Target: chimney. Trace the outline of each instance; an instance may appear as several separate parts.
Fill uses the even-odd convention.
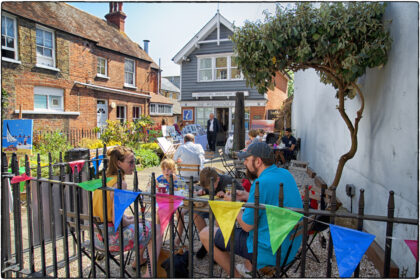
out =
[[[148,47],[150,40],[143,40],[144,44],[144,50],[148,55]]]
[[[109,5],[109,12],[105,17],[108,23],[110,23],[114,25],[118,28],[120,32],[124,32],[124,27],[126,15],[122,10],[122,7],[123,3],[121,2],[110,2]]]

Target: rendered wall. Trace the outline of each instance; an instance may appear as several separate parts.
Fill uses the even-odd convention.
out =
[[[387,206],[390,189],[395,192],[395,217],[418,218],[418,170],[418,133],[419,129],[418,106],[418,66],[418,3],[388,2],[385,19],[391,19],[390,31],[393,41],[388,62],[383,68],[368,69],[366,75],[358,81],[365,96],[365,107],[358,134],[358,149],[355,157],[346,163],[336,196],[350,212],[350,198],[345,195],[345,185],[352,182],[356,187],[356,195],[353,199],[353,212],[357,212],[357,206],[360,188],[365,188],[366,214],[387,215]],[[292,125],[298,137],[302,138],[300,159],[308,161],[310,166],[329,184],[333,181],[339,157],[350,149],[350,137],[349,132],[336,107],[338,103],[334,89],[319,82],[319,78],[313,69],[295,73],[295,93],[292,110]],[[415,272],[415,260],[403,239],[418,239],[418,226],[404,225],[394,225],[393,236],[397,238],[392,242],[392,259],[402,270],[408,268],[407,276],[413,277]],[[375,240],[384,249],[386,230],[386,223],[364,222],[365,230],[377,236]],[[346,112],[353,121],[360,104],[358,97],[352,100],[346,100]]]

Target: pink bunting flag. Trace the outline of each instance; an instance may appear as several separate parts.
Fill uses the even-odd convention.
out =
[[[416,240],[404,240],[406,244],[409,248],[416,260],[418,263],[418,241]]]
[[[80,172],[81,172],[82,169],[84,165],[85,161],[86,160],[77,160],[79,161],[75,161],[69,162],[69,164],[71,168],[73,173],[74,173],[74,167],[77,166],[77,171]]]
[[[170,220],[171,216],[175,211],[181,204],[184,198],[185,197],[166,194],[156,194],[156,200],[159,208],[158,209],[158,213],[161,225],[161,234],[163,235],[164,232]]]
[[[22,173],[24,174],[18,176],[14,176],[11,181],[11,184],[21,183],[20,182],[31,180],[36,178],[31,177],[26,175],[26,173]]]

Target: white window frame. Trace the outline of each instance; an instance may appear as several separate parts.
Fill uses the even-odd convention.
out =
[[[150,115],[159,115],[172,116],[173,112],[173,106],[172,104],[154,103],[150,103],[149,108]]]
[[[37,24],[36,26],[36,30],[40,29],[44,32],[48,32],[51,33],[52,37],[52,56],[50,57],[39,54],[36,50],[37,63],[36,66],[42,68],[53,68],[50,70],[55,70],[56,68],[56,57],[55,50],[56,52],[55,39],[55,34],[54,30],[45,27]],[[47,62],[52,62],[52,65],[48,65]],[[35,44],[37,49],[38,45],[36,44]],[[46,47],[42,46],[40,46],[44,48]]]
[[[108,78],[109,80],[108,74],[107,59],[106,59],[103,57],[97,56],[97,72],[96,76],[102,78]],[[100,61],[104,61],[105,62],[104,67],[104,74],[103,74],[99,72],[98,71],[98,67],[102,68],[99,64]]]
[[[132,120],[135,121],[141,118],[141,106],[133,106],[132,109]],[[134,109],[137,108],[138,108],[139,112],[138,117],[135,118],[134,115]]]
[[[213,75],[213,79],[216,81],[224,81],[229,80],[229,72],[230,72],[229,68],[230,56],[218,56],[214,57],[214,66],[212,70],[214,72]],[[217,58],[226,58],[226,67],[217,67],[217,66],[216,62]],[[217,78],[217,70],[223,70],[221,69],[226,69],[227,73],[226,74],[226,78],[227,79]]]
[[[14,58],[2,57],[2,60],[12,62],[19,63],[20,65],[20,61],[18,59],[18,43],[17,24],[17,20],[15,16],[10,15],[7,13],[2,13],[1,16],[13,21],[14,35],[14,48],[12,48],[5,46],[2,45],[1,48],[9,51],[13,51],[14,53]],[[11,37],[5,34],[4,36],[9,37]]]
[[[222,54],[201,55],[197,55],[197,82],[210,82],[231,81],[235,81],[242,80],[245,78],[244,77],[241,71],[241,73],[240,78],[232,78],[232,69],[231,63],[233,55],[233,53],[220,53]],[[216,68],[216,58],[220,58],[221,57],[226,57],[227,59],[227,79],[217,79],[216,76],[216,70],[219,69],[223,69],[221,68]],[[200,70],[207,70],[210,68],[200,69],[200,63],[202,59],[209,59],[207,58],[211,58],[211,70],[212,76],[210,80],[200,80]],[[239,67],[234,67],[233,69],[237,69]]]
[[[124,70],[124,87],[135,88],[136,80],[135,78],[136,74],[136,64],[135,60],[130,59],[126,58],[125,57]],[[133,72],[127,72],[126,70],[126,66],[127,62],[132,62],[133,64]],[[133,78],[133,84],[131,84],[127,83],[126,79],[126,75],[127,73],[131,74]]]
[[[126,122],[127,120],[127,109],[125,105],[117,105],[116,108],[116,120],[118,120],[122,122]],[[118,117],[118,109],[119,107],[123,108],[124,116],[124,118],[122,118]]]
[[[196,124],[200,124],[203,128],[206,128],[207,126],[207,121],[209,118],[210,113],[215,113],[215,107],[196,107],[195,112],[195,122]],[[198,115],[202,113],[202,116]]]
[[[39,86],[35,86],[34,89],[34,111],[41,112],[63,112],[64,110],[64,89],[59,88],[47,87]],[[43,96],[47,96],[47,107],[46,109],[42,108],[35,108],[35,95]],[[50,97],[54,97],[52,96],[56,96],[61,98],[61,104],[57,107],[53,107],[50,103]]]

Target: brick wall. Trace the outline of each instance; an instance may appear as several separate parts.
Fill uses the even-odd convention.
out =
[[[92,42],[72,35],[55,30],[56,60],[56,68],[61,70],[58,72],[36,67],[36,50],[35,46],[36,32],[35,23],[19,17],[17,21],[18,35],[18,47],[20,64],[2,62],[2,87],[10,94],[6,116],[11,119],[19,117],[14,112],[21,105],[23,110],[34,111],[34,86],[41,86],[59,88],[64,90],[64,112],[80,112],[80,116],[74,116],[50,114],[24,114],[23,117],[34,119],[34,129],[54,129],[94,128],[97,124],[97,117],[96,112],[98,99],[107,100],[109,106],[113,101],[118,105],[126,106],[127,121],[132,121],[132,106],[141,106],[141,114],[149,115],[148,102],[145,98],[141,98],[83,88],[75,86],[74,82],[90,83],[106,87],[146,94],[150,91],[157,92],[157,70],[150,67],[150,63],[136,59],[136,89],[124,88],[124,70],[125,56],[115,52],[96,47]],[[108,75],[109,79],[97,78],[97,55],[106,58],[108,62]],[[116,120],[116,110],[108,106],[108,119]]]
[[[283,103],[287,98],[287,85],[288,81],[286,77],[280,73],[278,72],[274,78],[275,86],[273,90],[268,90],[267,93],[268,100],[266,106],[266,111],[269,110],[276,110],[281,109]]]
[[[252,124],[252,121],[255,119],[261,119],[261,120],[265,119],[265,108],[267,107],[261,106],[251,106],[250,109],[250,128]]]

